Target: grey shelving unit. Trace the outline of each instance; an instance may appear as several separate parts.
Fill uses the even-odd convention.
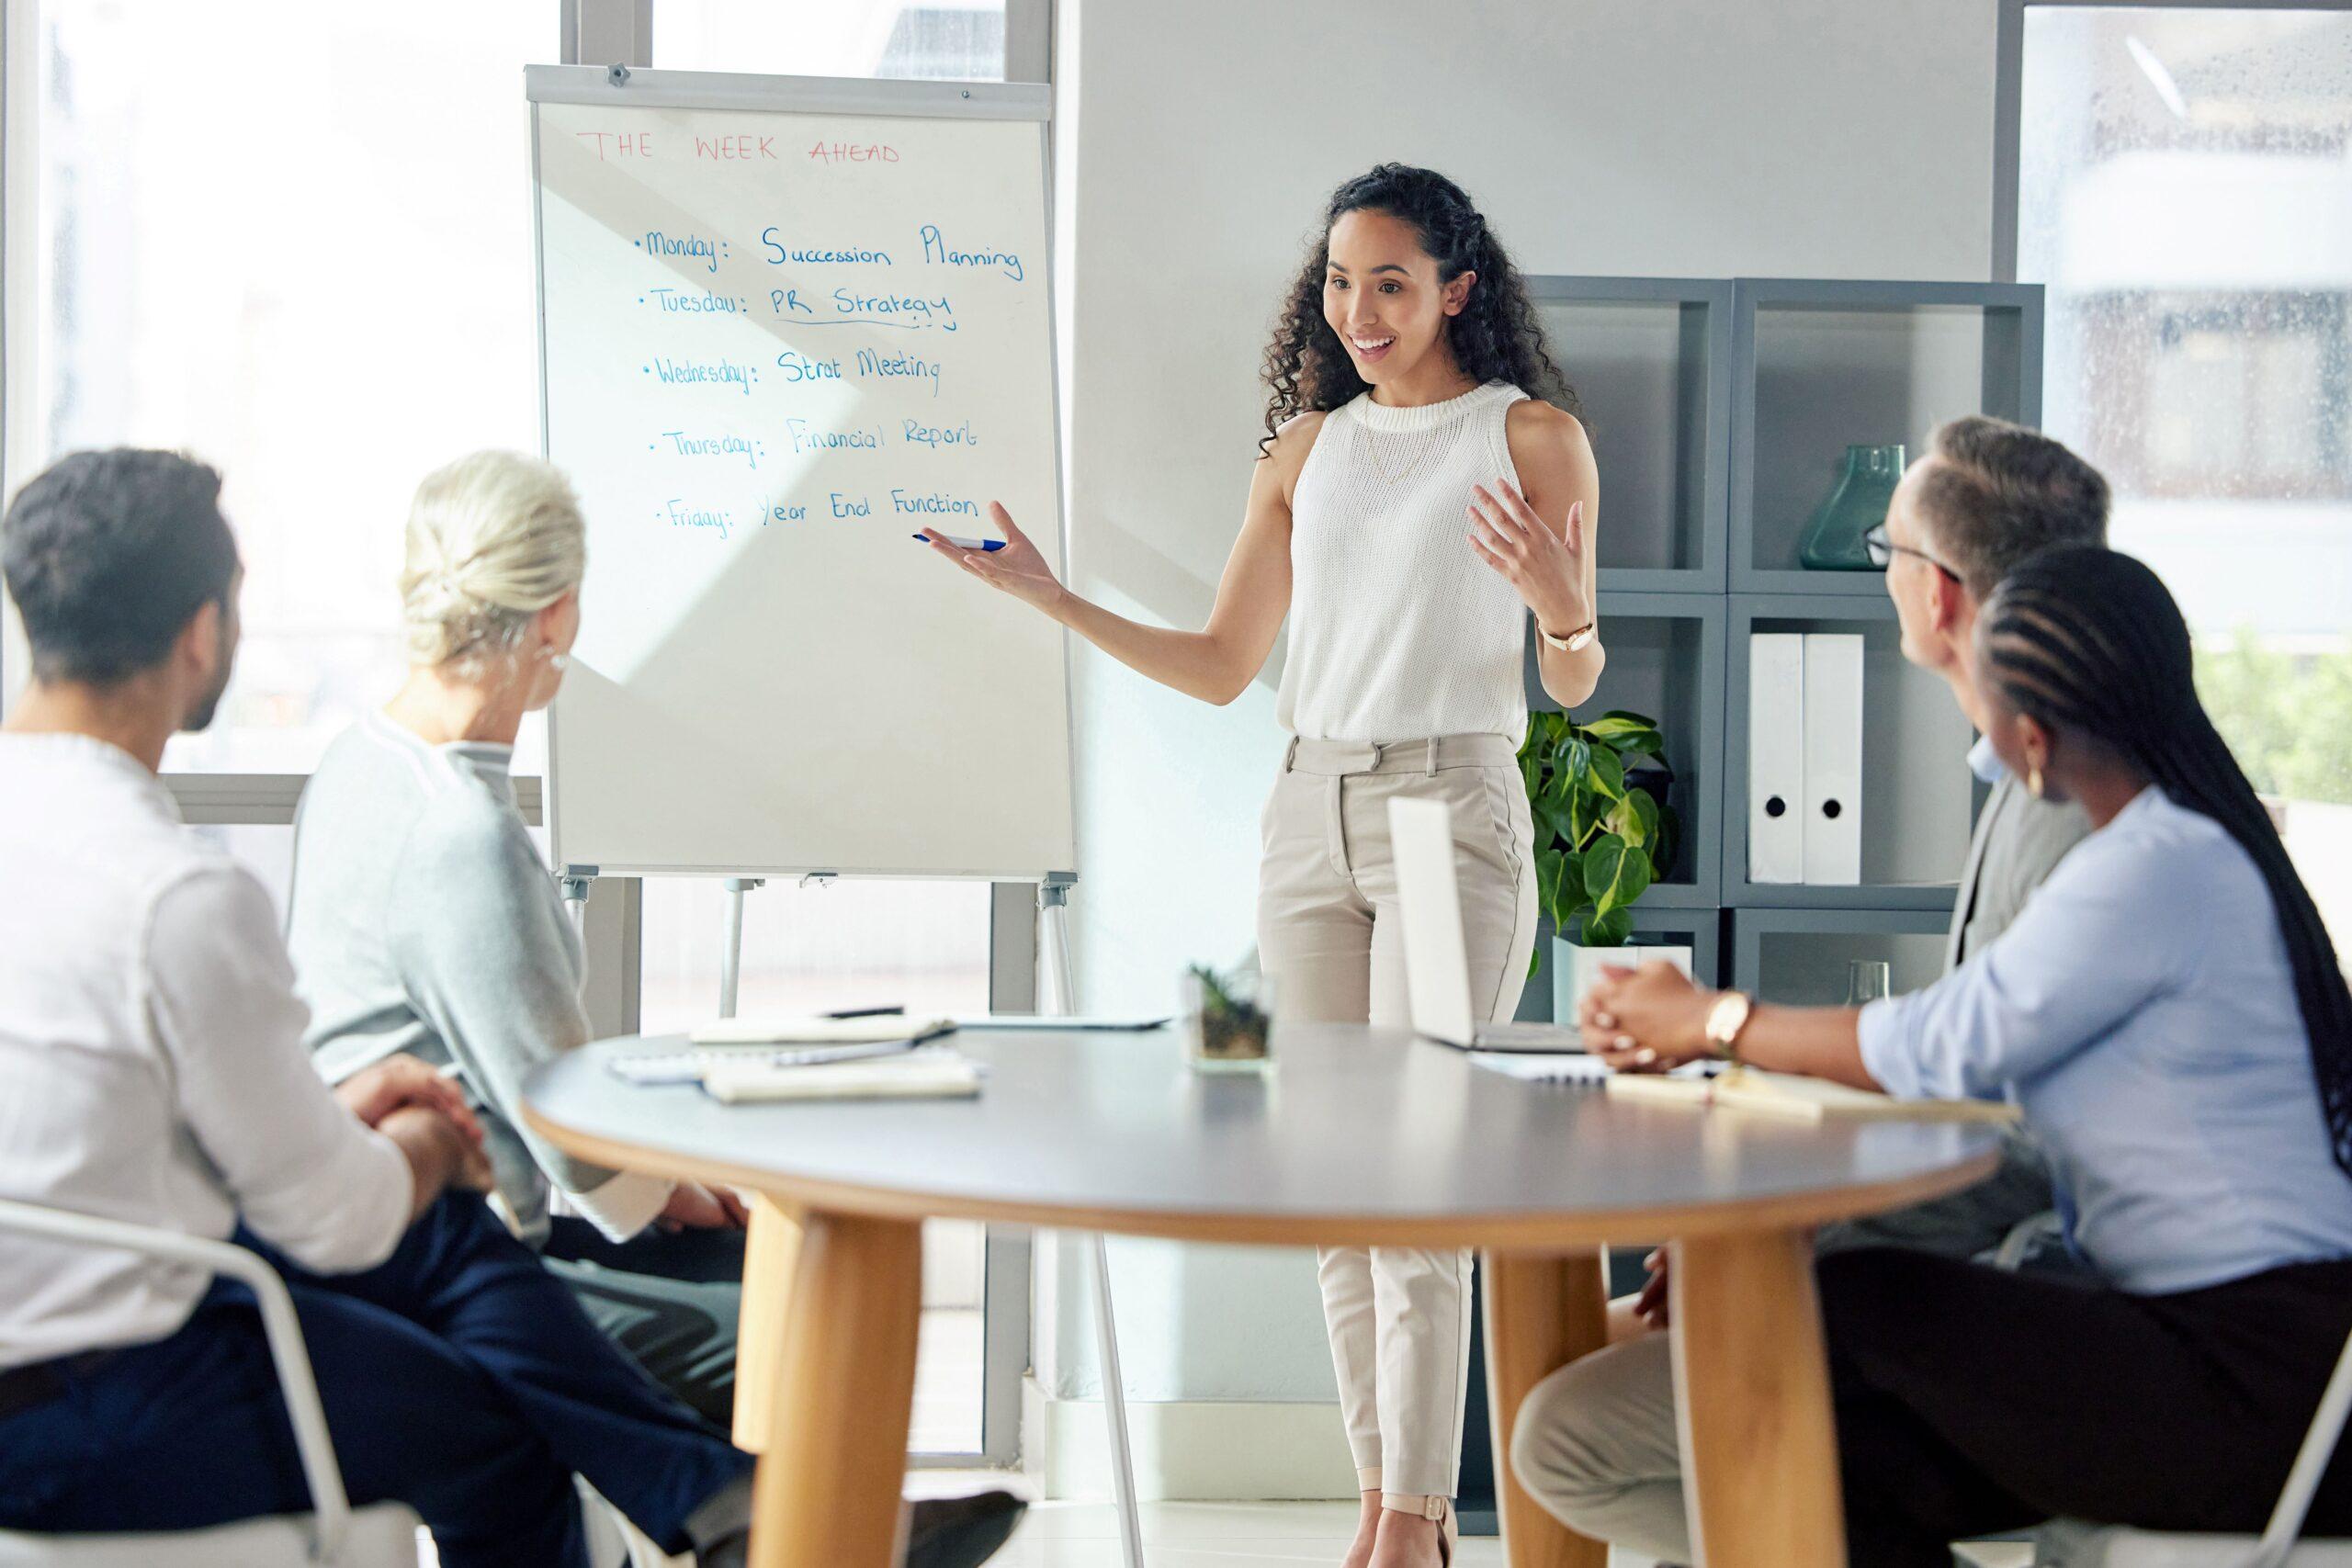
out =
[[[1950,911],[1977,804],[1977,788],[1964,763],[1972,733],[1940,678],[1912,667],[1901,657],[1899,626],[1893,603],[1883,594],[1873,600],[1841,594],[1736,594],[1729,596],[1723,903],[1731,907]],[[1747,875],[1750,807],[1748,788],[1750,636],[1757,631],[1860,633],[1865,638],[1862,875],[1859,886],[1752,883]]]
[[[1848,961],[1873,958],[1890,963],[1894,990],[1899,993],[1931,982],[1940,971],[1949,922],[1944,916],[1929,911],[1758,908],[1731,910],[1731,984],[1767,1001],[1795,1006],[1837,1005],[1844,999]]]
[[[1555,349],[1584,402],[1586,423],[1605,482],[1600,531],[1600,586],[1604,592],[1722,593],[1725,583],[1733,389],[1733,283],[1717,279],[1537,276],[1526,280]]]
[[[1665,730],[1685,833],[1675,869],[1636,906],[1636,933],[1691,942],[1702,975],[1772,993],[1775,954],[1786,954],[1792,984],[1842,953],[1895,943],[1897,987],[1947,924],[1970,826],[1983,797],[1963,766],[1968,732],[1941,682],[1901,660],[1895,616],[1880,573],[1805,571],[1796,558],[1804,526],[1832,483],[1847,444],[1902,442],[1916,455],[1936,423],[1974,411],[2036,424],[2041,402],[2042,297],[2037,286],[1905,281],[1534,276],[1527,280],[1564,368],[1580,393],[1604,481],[1600,523],[1600,607],[1610,662],[1589,712],[1623,707],[1657,716]],[[1757,630],[1858,631],[1866,638],[1864,883],[1849,886],[1756,884],[1747,878],[1748,638]],[[1549,1013],[1548,975],[1529,985],[1521,1017]],[[1526,670],[1531,704],[1553,707],[1540,689],[1532,646]]]
[[[1625,950],[1629,962],[1639,963],[1642,946],[1658,944],[1689,945],[1692,951],[1692,976],[1700,984],[1714,987],[1730,982],[1724,964],[1724,911],[1715,908],[1653,906],[1646,897],[1633,912],[1634,939]],[[1523,991],[1516,1019],[1540,1022],[1553,1019],[1551,976],[1548,968]],[[1540,951],[1548,955],[1554,932],[1548,918],[1540,921],[1537,938]]]
[[[2043,291],[2036,285],[1739,278],[1733,286],[1728,525],[1732,592],[1840,593],[1867,598],[1884,592],[1877,573],[1806,571],[1799,564],[1798,550],[1805,525],[1833,481],[1847,444],[1905,444],[1916,457],[1934,426],[1955,416],[1980,412],[2030,425],[2040,423]]]

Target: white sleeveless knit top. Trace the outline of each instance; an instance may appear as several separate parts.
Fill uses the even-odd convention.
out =
[[[1519,744],[1528,724],[1522,664],[1526,607],[1510,584],[1471,548],[1468,507],[1473,484],[1518,479],[1505,439],[1507,410],[1528,394],[1508,383],[1491,382],[1448,400],[1418,407],[1388,407],[1362,395],[1327,415],[1294,489],[1291,548],[1293,584],[1287,657],[1278,699],[1278,719],[1305,739],[1386,743],[1448,735],[1495,733]]]

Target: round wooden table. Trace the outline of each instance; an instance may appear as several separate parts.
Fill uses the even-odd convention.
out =
[[[1186,1068],[1175,1032],[965,1032],[956,1041],[989,1075],[977,1100],[723,1106],[694,1087],[637,1088],[605,1067],[613,1052],[684,1047],[681,1038],[605,1041],[538,1069],[526,1086],[527,1119],[560,1148],[611,1168],[729,1184],[761,1193],[747,1263],[737,1428],[761,1449],[752,1562],[762,1568],[888,1568],[904,1468],[920,1312],[920,1222],[940,1216],[1203,1242],[1476,1248],[1485,1254],[1489,1388],[1498,1456],[1522,1396],[1544,1375],[1605,1341],[1601,1245],[1672,1244],[1674,1355],[1694,1530],[1702,1562],[1719,1568],[1816,1568],[1845,1561],[1826,1372],[1812,1275],[1811,1226],[1932,1198],[1979,1179],[1996,1165],[1999,1134],[1984,1125],[1902,1122],[1802,1122],[1749,1112],[1615,1101],[1596,1087],[1527,1084],[1475,1066],[1460,1053],[1392,1032],[1331,1024],[1288,1029],[1271,1077],[1201,1076]],[[1544,1516],[1498,1461],[1506,1548],[1514,1568],[1604,1568],[1606,1552]]]

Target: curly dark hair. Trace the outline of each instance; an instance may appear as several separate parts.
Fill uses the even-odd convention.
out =
[[[1262,373],[1270,390],[1261,452],[1269,450],[1283,422],[1299,412],[1335,410],[1368,389],[1338,335],[1325,321],[1322,299],[1332,226],[1347,212],[1374,209],[1414,225],[1423,252],[1438,263],[1441,284],[1475,271],[1476,279],[1464,310],[1447,321],[1446,338],[1459,368],[1477,382],[1507,381],[1574,414],[1580,412],[1578,400],[1551,354],[1536,310],[1513,264],[1464,190],[1451,179],[1429,169],[1386,162],[1336,188],[1301,269],[1287,294],[1264,356]]]

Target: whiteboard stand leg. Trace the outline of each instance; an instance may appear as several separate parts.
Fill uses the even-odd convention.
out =
[[[1106,1240],[1099,1232],[1091,1236],[1087,1257],[1092,1276],[1097,1335],[1115,1502],[1127,1568],[1145,1568],[1122,1370],[1117,1340]],[[1049,879],[1040,885],[1041,959],[1047,973],[1046,1010],[1057,1017],[1075,1013],[1073,976],[1067,927],[1068,880]]]
[[[719,1018],[733,1019],[737,1015],[741,953],[745,894],[763,886],[763,880],[755,878],[728,878],[722,883],[728,896],[725,942],[721,961]]]
[[[1099,1359],[1101,1363],[1115,1499],[1127,1568],[1145,1568],[1119,1349],[1116,1337],[1106,1239],[1098,1232],[1091,1237]]]
[[[591,879],[586,876],[567,874],[560,878],[560,890],[576,931],[583,932],[587,904],[591,891]]]

